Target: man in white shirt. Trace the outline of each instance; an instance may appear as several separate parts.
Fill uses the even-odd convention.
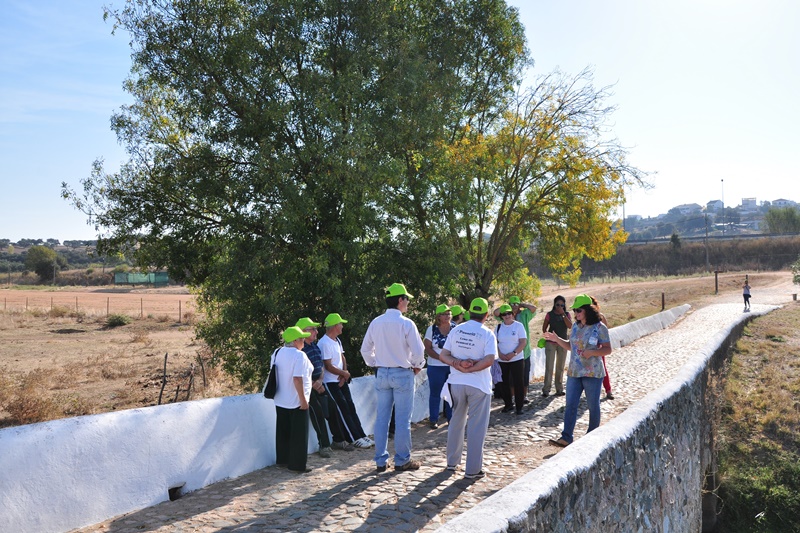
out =
[[[443,397],[452,404],[452,415],[448,428],[447,455],[447,470],[454,471],[460,463],[463,449],[465,427],[469,418],[467,430],[467,456],[464,475],[468,479],[480,479],[486,474],[482,471],[483,449],[489,422],[492,392],[492,379],[490,369],[498,354],[496,337],[493,331],[483,325],[489,312],[488,301],[482,298],[476,298],[471,302],[469,310],[470,320],[459,325],[449,333],[439,360],[453,367],[443,390]]]
[[[351,442],[356,448],[369,448],[375,443],[366,436],[354,405],[348,383],[350,377],[341,341],[337,338],[342,334],[343,324],[348,323],[337,313],[330,313],[325,320],[326,333],[318,342],[318,346],[321,352],[324,365],[323,383],[328,394],[333,401],[343,427],[347,442]],[[333,447],[338,449],[338,445]]]
[[[418,470],[421,463],[411,459],[411,437],[410,424],[414,397],[415,377],[424,365],[424,347],[415,323],[403,315],[407,310],[411,296],[402,284],[395,283],[386,290],[386,311],[370,323],[361,347],[361,353],[367,365],[376,369],[375,387],[377,399],[377,408],[375,428],[375,461],[378,472],[386,471],[389,454],[387,450],[389,425],[394,405],[395,415],[395,471]]]

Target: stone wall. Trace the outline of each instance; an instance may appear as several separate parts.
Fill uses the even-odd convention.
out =
[[[502,489],[473,509],[449,522],[438,530],[443,532],[538,531],[561,532],[680,532],[699,531],[713,527],[715,520],[715,496],[705,489],[713,487],[716,459],[714,448],[716,411],[713,393],[731,344],[739,337],[745,324],[760,313],[751,313],[718,334],[687,363],[673,380],[636,403],[618,417],[576,441],[540,467]]]

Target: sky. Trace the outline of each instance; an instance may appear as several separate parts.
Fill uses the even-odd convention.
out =
[[[524,85],[557,69],[574,76],[587,67],[593,69],[595,87],[612,86],[609,102],[617,108],[610,119],[612,133],[629,152],[629,163],[651,174],[652,189],[626,191],[625,215],[655,216],[681,204],[723,200],[727,206],[740,205],[742,197],[771,201],[784,198],[800,202],[800,182],[794,155],[800,152],[800,31],[800,2],[789,0],[672,0],[668,2],[652,0],[513,0],[507,3],[518,8],[534,61]],[[103,20],[103,5],[122,6],[119,0],[0,0],[0,238],[55,238],[62,241],[97,238],[93,226],[60,195],[62,181],[80,191],[80,180],[90,175],[93,160],[102,158],[108,171],[117,170],[127,157],[110,128],[111,113],[132,100],[121,88],[131,66],[128,36],[122,32],[112,35],[112,22]]]

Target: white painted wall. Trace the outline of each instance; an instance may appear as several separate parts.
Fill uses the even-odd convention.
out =
[[[259,394],[247,395],[195,401],[66,419],[0,430],[0,520],[3,530],[18,532],[64,531],[100,522],[112,517],[158,504],[169,499],[168,489],[182,485],[185,493],[221,480],[239,476],[275,463],[274,435],[275,417],[274,403]],[[372,435],[375,419],[375,396],[372,376],[352,380],[350,389],[365,432]],[[418,375],[412,420],[417,422],[427,418],[428,390],[426,371]],[[624,336],[626,344],[634,334],[640,336],[665,327],[663,321],[653,319],[644,327],[631,328]],[[544,376],[544,349],[533,349],[531,376]],[[309,453],[318,449],[313,428],[309,433]],[[612,340],[618,336],[616,327],[612,332]]]

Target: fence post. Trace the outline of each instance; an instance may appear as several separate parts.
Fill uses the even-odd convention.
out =
[[[143,319],[143,299],[144,298],[140,299],[140,319]]]
[[[664,311],[665,309],[665,293],[663,292],[662,291],[661,296],[662,303],[661,310]]]
[[[76,312],[77,314],[79,310],[78,299],[77,295],[75,299],[76,303]]]
[[[107,297],[107,316],[109,316],[110,304],[110,297]]]

